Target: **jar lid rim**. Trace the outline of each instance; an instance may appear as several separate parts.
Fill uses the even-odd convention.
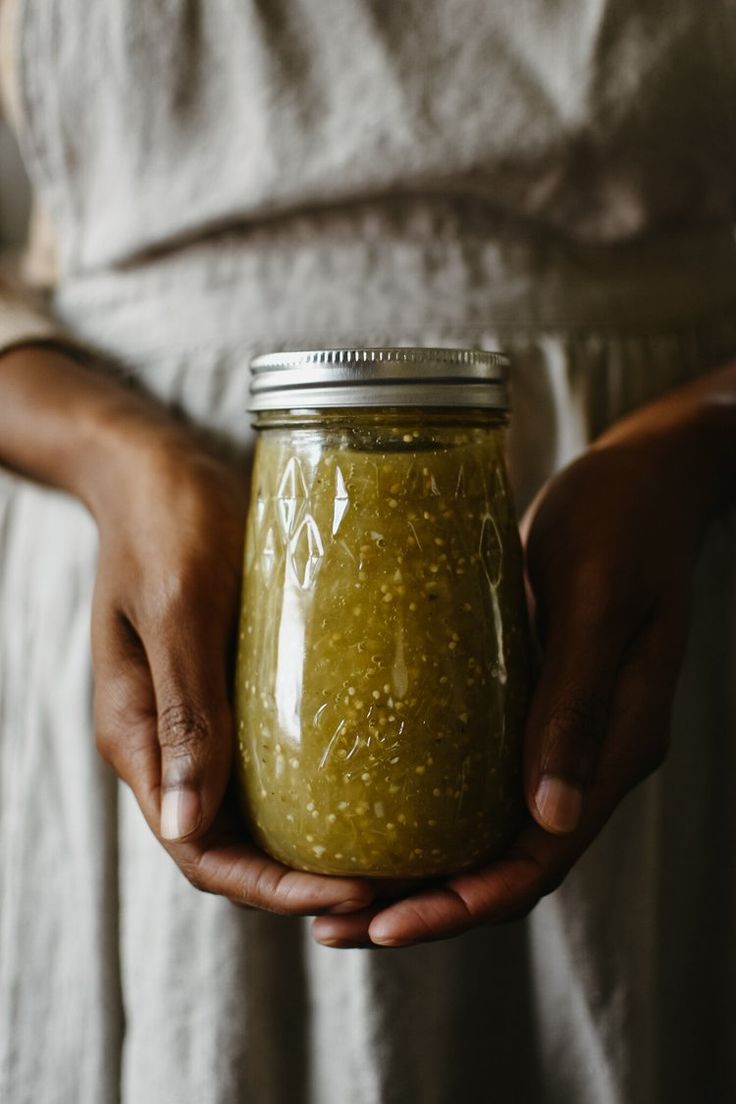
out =
[[[474,406],[506,411],[509,405],[508,382],[509,358],[501,352],[473,349],[398,346],[394,347],[359,347],[286,351],[259,355],[253,359],[249,409],[254,412],[310,407],[446,406]]]

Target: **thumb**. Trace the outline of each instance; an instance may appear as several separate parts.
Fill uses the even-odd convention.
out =
[[[540,676],[532,702],[525,735],[525,783],[527,804],[534,819],[546,831],[561,835],[574,831],[581,817],[586,791],[592,780],[605,733],[608,707],[622,648],[610,626],[588,620],[584,623],[572,621],[557,626],[548,635]]]
[[[227,689],[227,643],[223,641],[217,646],[203,633],[193,628],[183,633],[179,623],[174,632],[157,634],[161,643],[157,643],[150,658],[157,707],[157,728],[161,760],[160,836],[169,841],[200,838],[210,827],[221,805],[230,772],[232,757],[232,718]]]

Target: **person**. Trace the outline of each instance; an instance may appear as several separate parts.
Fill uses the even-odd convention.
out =
[[[3,90],[40,208],[27,272],[51,274],[48,309],[4,284],[0,309],[0,1040],[0,1098],[13,1103],[318,1104],[511,1100],[597,1104],[731,1099],[736,1091],[734,842],[736,354],[732,14],[727,0],[504,5],[480,0],[189,2],[2,0]],[[507,855],[488,868],[391,901],[367,882],[288,872],[242,839],[228,797],[231,727],[227,661],[236,611],[251,437],[244,412],[251,355],[270,349],[399,344],[501,347],[513,358],[512,475],[525,531],[529,584],[543,654],[525,740],[529,825]]]

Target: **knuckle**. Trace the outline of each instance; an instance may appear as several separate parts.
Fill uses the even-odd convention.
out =
[[[202,710],[190,703],[178,701],[164,707],[159,713],[158,722],[159,743],[174,758],[189,758],[199,751],[209,736],[210,728],[207,718]]]
[[[239,899],[240,903],[252,909],[269,911],[279,915],[301,914],[304,910],[300,905],[297,887],[290,871],[278,867],[267,860],[249,872],[249,876],[241,882]]]
[[[211,891],[204,877],[200,866],[195,862],[180,862],[179,866],[186,879],[192,887],[199,892],[206,893],[210,893]]]
[[[208,892],[207,888],[201,878],[196,872],[190,871],[184,871],[185,876],[192,888],[202,893]]]
[[[600,733],[602,722],[601,711],[596,701],[590,696],[578,692],[555,704],[548,715],[544,728],[543,753],[541,765],[542,772],[555,773],[560,764],[564,763],[566,770],[585,778],[590,768],[590,758]]]
[[[560,563],[557,578],[547,587],[546,602],[552,620],[565,626],[566,631],[593,638],[613,633],[616,637],[626,633],[633,611],[638,609],[641,597],[635,590],[633,580],[628,580],[622,585],[621,575],[602,556],[578,561],[573,557],[569,563]]]
[[[561,742],[582,731],[587,731],[592,728],[595,715],[595,711],[592,701],[581,694],[569,696],[564,702],[558,702],[553,708],[549,716],[547,724],[547,734],[551,741]]]
[[[578,615],[586,616],[596,622],[607,619],[616,612],[620,600],[611,573],[610,566],[597,558],[591,558],[575,564],[571,584],[572,594],[577,603]]]
[[[200,584],[199,573],[193,563],[186,562],[182,564],[168,576],[165,582],[160,588],[160,598],[163,609],[167,611],[180,609],[191,601],[192,594],[196,591]]]
[[[288,911],[288,888],[284,894],[284,883],[285,871],[275,870],[270,863],[264,863],[255,873],[247,892],[243,896],[243,902],[261,908],[267,908],[272,911],[281,912]]]
[[[175,566],[169,566],[164,576],[159,575],[149,580],[143,600],[143,618],[156,628],[164,627],[173,621],[178,623],[203,592],[205,582],[201,568],[193,557]]]

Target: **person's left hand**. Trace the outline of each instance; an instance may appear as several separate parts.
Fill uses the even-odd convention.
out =
[[[660,765],[668,747],[671,705],[686,639],[690,590],[698,547],[714,507],[713,481],[706,463],[708,444],[687,403],[666,399],[619,424],[542,490],[523,522],[532,612],[544,654],[525,734],[525,790],[531,820],[507,853],[485,868],[435,882],[397,902],[345,916],[322,916],[313,923],[314,939],[328,946],[398,946],[451,937],[478,925],[522,917],[559,884],[630,789]]]

